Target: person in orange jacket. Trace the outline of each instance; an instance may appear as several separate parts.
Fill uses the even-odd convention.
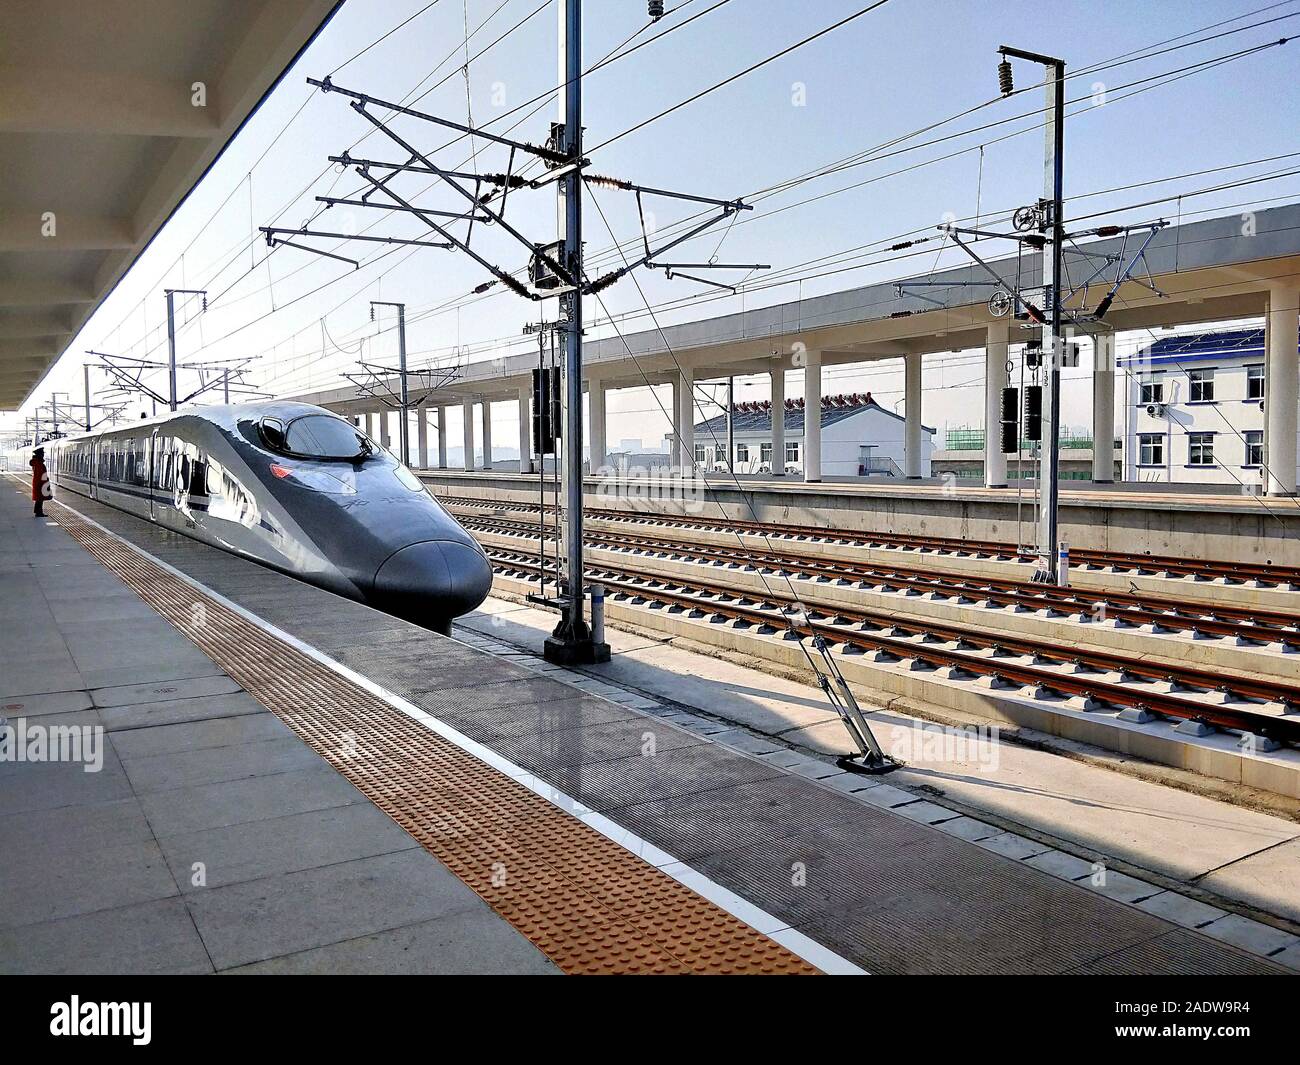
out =
[[[44,517],[43,502],[51,496],[48,471],[44,461],[44,449],[37,447],[30,462],[32,469],[32,498],[34,502],[34,517]]]

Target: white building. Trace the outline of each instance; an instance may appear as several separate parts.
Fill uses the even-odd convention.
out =
[[[1123,454],[1124,480],[1241,485],[1253,491],[1263,485],[1267,454],[1265,400],[1265,332],[1258,328],[1165,337],[1117,363],[1127,382]],[[1300,450],[1296,437],[1282,443],[1294,459]]]
[[[823,397],[821,401],[821,471],[823,476],[905,476],[905,419],[875,403],[869,393]],[[773,473],[772,405],[769,401],[738,403],[733,410],[734,466],[735,473]],[[694,451],[696,467],[704,471],[723,471],[726,467],[727,417],[723,414],[694,425]],[[784,473],[802,474],[805,454],[805,410],[802,398],[784,402]],[[929,477],[933,450],[932,428],[922,426],[920,476]]]

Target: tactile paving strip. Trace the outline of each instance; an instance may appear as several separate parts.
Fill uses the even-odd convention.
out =
[[[63,506],[60,521],[72,537],[190,639],[559,966],[568,973],[747,973],[806,974],[818,971],[796,955],[539,796],[393,708],[389,704],[174,576],[138,551],[106,535]]]

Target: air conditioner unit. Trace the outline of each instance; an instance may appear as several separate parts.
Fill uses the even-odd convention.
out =
[[[1146,405],[1145,410],[1148,415],[1154,417],[1163,417],[1167,406],[1163,403],[1157,403],[1153,402]]]

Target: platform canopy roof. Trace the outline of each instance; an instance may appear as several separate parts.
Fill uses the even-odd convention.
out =
[[[0,410],[14,410],[30,396],[82,326],[136,260],[301,51],[337,8],[337,0],[7,0],[0,7]],[[202,83],[206,105],[195,106],[195,83]]]

